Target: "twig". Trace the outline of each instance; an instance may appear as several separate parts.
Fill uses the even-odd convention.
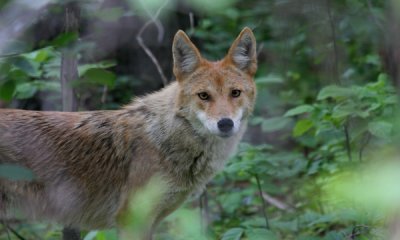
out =
[[[270,229],[269,221],[267,216],[266,209],[267,205],[266,207],[265,199],[263,197],[263,193],[259,178],[258,174],[255,174],[255,177],[257,184],[258,189],[262,204],[263,209],[262,213],[263,211],[264,220],[265,218],[266,229]]]
[[[161,78],[164,85],[164,86],[168,84],[168,81],[158,61],[154,55],[149,48],[145,45],[143,40],[142,35],[146,28],[152,24],[155,24],[158,30],[159,36],[158,34],[158,39],[163,36],[164,31],[161,24],[158,20],[158,16],[160,15],[162,9],[167,5],[169,1],[165,0],[163,5],[158,9],[154,16],[152,16],[150,12],[145,8],[151,19],[145,23],[141,29],[140,28],[139,32],[136,37],[137,40],[139,45],[145,52],[151,60],[156,67],[158,72],[159,73]]]
[[[8,58],[17,57],[25,53],[11,53],[9,54],[4,54],[0,55],[0,58]]]
[[[260,43],[262,44],[259,44],[256,55],[257,55],[257,57],[260,55],[264,47],[264,43]]]
[[[349,121],[347,118],[346,121],[344,125],[344,129],[346,149],[349,161],[351,162],[352,160],[351,152],[351,148],[349,132]]]
[[[206,188],[200,197],[200,202],[201,218],[202,230],[206,233],[208,228],[209,222],[209,212],[208,199],[208,195],[207,190]]]
[[[189,12],[189,16],[190,30],[190,34],[193,34],[194,32],[194,16],[193,12]]]
[[[3,226],[7,227],[6,228],[8,237],[10,237],[8,231],[8,230],[12,232],[10,233],[12,233],[20,240],[27,240],[22,236],[15,230],[6,223],[4,222],[6,221],[2,221]]]
[[[141,3],[148,16],[149,16],[152,22],[156,27],[157,29],[158,35],[157,39],[159,43],[161,42],[164,36],[164,32],[165,32],[163,27],[159,19],[158,18],[159,14],[161,13],[161,9],[165,7],[168,3],[169,0],[165,0],[164,4],[166,5],[160,7],[160,8],[154,16],[153,15],[146,7],[146,6],[143,2],[143,0],[140,0]]]
[[[366,138],[365,136],[364,141],[361,146],[359,152],[359,161],[362,162],[363,152],[365,148],[368,144],[371,136],[369,133],[366,133]]]
[[[108,87],[106,85],[103,87],[102,95],[101,100],[102,105],[103,103],[104,105],[107,99],[108,89]]]
[[[348,238],[352,240],[357,239],[355,238],[363,232],[360,231],[364,229],[368,229],[370,228],[369,226],[361,225],[357,225],[352,228],[352,231],[350,235],[348,235]]]
[[[262,192],[262,196],[266,202],[267,201],[270,204],[281,210],[285,210],[291,212],[293,212],[293,208],[291,207],[287,204],[269,195],[268,193]]]
[[[9,230],[6,225],[4,220],[1,221],[3,226],[5,229],[5,231],[7,235],[7,239],[10,240],[11,239],[10,235]]]

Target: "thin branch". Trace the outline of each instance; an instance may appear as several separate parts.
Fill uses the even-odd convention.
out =
[[[145,8],[148,14],[151,19],[144,24],[137,35],[136,38],[140,47],[141,47],[151,60],[156,67],[164,85],[164,86],[168,84],[168,81],[157,59],[152,52],[144,43],[142,36],[143,32],[147,29],[147,27],[154,23],[156,27],[157,27],[159,35],[158,36],[159,41],[160,41],[160,37],[162,38],[164,31],[161,24],[158,19],[159,16],[163,8],[167,5],[169,1],[167,0],[166,0],[162,6],[158,9],[154,16]]]
[[[264,47],[264,43],[263,43],[259,44],[256,54],[258,58],[259,54],[260,55]]]
[[[265,221],[266,227],[266,229],[270,229],[269,221],[267,216],[266,209],[267,206],[266,205],[265,199],[263,197],[263,193],[259,178],[258,174],[255,174],[255,176],[259,193],[261,200],[263,209],[262,210]]]
[[[19,53],[15,53],[5,54],[0,55],[0,58],[8,58],[17,57],[23,54],[26,54],[23,52]]]
[[[157,39],[159,43],[161,42],[164,36],[165,31],[163,26],[158,18],[159,14],[160,14],[162,9],[167,5],[169,0],[167,0],[163,3],[166,5],[160,7],[160,8],[154,16],[153,15],[146,7],[146,6],[143,2],[143,0],[140,1],[143,7],[147,14],[150,18],[152,22],[156,27],[157,29],[158,35]]]
[[[190,30],[190,34],[193,34],[194,32],[194,16],[193,12],[189,12],[189,16]]]
[[[349,131],[349,121],[347,118],[343,128],[344,129],[346,149],[349,161],[351,162],[352,161],[351,150],[350,136]]]
[[[357,225],[352,228],[352,231],[350,235],[348,235],[347,239],[353,240],[357,238],[357,236],[361,235],[363,230],[366,230],[370,228],[369,226],[361,225]]]
[[[12,232],[10,233],[12,233],[20,240],[27,240],[22,236],[15,230],[6,223],[4,222],[6,221],[2,221],[3,226],[5,226],[7,230],[7,235],[9,236],[8,230]]]
[[[11,239],[10,235],[9,230],[6,225],[4,220],[2,221],[1,221],[3,226],[5,229],[5,231],[7,235],[7,239],[10,240]]]
[[[104,85],[102,93],[101,102],[103,104],[105,104],[106,100],[107,100],[108,88],[109,87],[105,86]]]
[[[365,148],[368,144],[371,137],[372,136],[368,133],[367,132],[365,138],[364,136],[364,141],[363,141],[359,151],[359,161],[362,162],[363,158],[363,152]]]
[[[200,197],[199,201],[200,201],[201,219],[202,230],[206,233],[209,225],[209,214],[208,195],[207,190],[206,188]]]
[[[288,212],[293,212],[293,208],[287,204],[281,201],[280,200],[269,195],[268,193],[262,192],[262,196],[264,199],[266,201],[271,205],[276,207],[277,208],[281,210],[290,211]]]

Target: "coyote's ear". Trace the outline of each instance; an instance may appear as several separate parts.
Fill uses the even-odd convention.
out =
[[[257,69],[256,43],[255,38],[251,29],[246,26],[241,32],[234,42],[229,50],[227,57],[236,67],[246,72],[251,75],[254,75]]]
[[[199,65],[201,60],[201,56],[198,50],[195,46],[190,40],[188,36],[180,29],[175,35],[173,42],[172,50],[173,56],[173,70],[176,77],[179,78],[179,76],[193,72]]]

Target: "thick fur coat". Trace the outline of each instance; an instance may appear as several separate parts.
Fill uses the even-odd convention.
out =
[[[176,34],[173,47],[174,63],[174,71],[177,81],[159,91],[137,99],[120,110],[110,111],[75,112],[46,112],[0,109],[0,164],[13,164],[27,168],[32,171],[35,177],[32,181],[14,181],[0,178],[0,208],[2,217],[12,215],[11,209],[18,208],[29,218],[53,220],[66,226],[87,229],[100,229],[116,226],[128,209],[129,199],[155,176],[159,177],[163,183],[162,195],[152,212],[150,228],[154,228],[160,220],[177,208],[189,194],[202,189],[215,173],[222,168],[225,162],[233,153],[245,130],[248,116],[252,113],[256,92],[253,79],[256,69],[255,39],[250,29],[245,28],[233,44],[226,57],[221,61],[211,62],[202,58],[199,52],[186,35],[181,31]],[[228,119],[221,123],[221,118]]]

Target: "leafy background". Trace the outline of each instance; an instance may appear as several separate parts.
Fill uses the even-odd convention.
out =
[[[65,32],[63,19],[65,7],[70,1],[32,1],[1,1],[0,30],[0,107],[42,110],[62,110],[60,75],[62,54],[66,52],[74,54],[78,61],[78,77],[70,82],[77,98],[79,110],[114,109],[129,102],[132,97],[156,90],[172,79],[170,47],[174,33],[179,29],[185,30],[208,59],[222,58],[233,40],[244,26],[252,28],[257,38],[259,69],[255,79],[258,90],[257,105],[246,136],[237,154],[211,183],[200,197],[194,196],[180,209],[167,218],[157,231],[156,239],[220,239],[224,240],[295,239],[397,239],[388,226],[395,223],[400,200],[398,153],[398,95],[399,26],[397,1],[317,0],[243,0],[203,1],[195,0],[179,1],[91,0],[79,1],[79,29]],[[28,222],[20,219],[4,220],[0,233],[2,239],[59,239],[61,227],[53,224]],[[84,240],[118,239],[118,233],[114,230],[83,232]],[[23,178],[24,168],[19,170],[12,166],[0,166],[0,176],[15,179]],[[131,218],[131,229],[140,227],[140,219]],[[154,56],[152,61],[146,49]]]

